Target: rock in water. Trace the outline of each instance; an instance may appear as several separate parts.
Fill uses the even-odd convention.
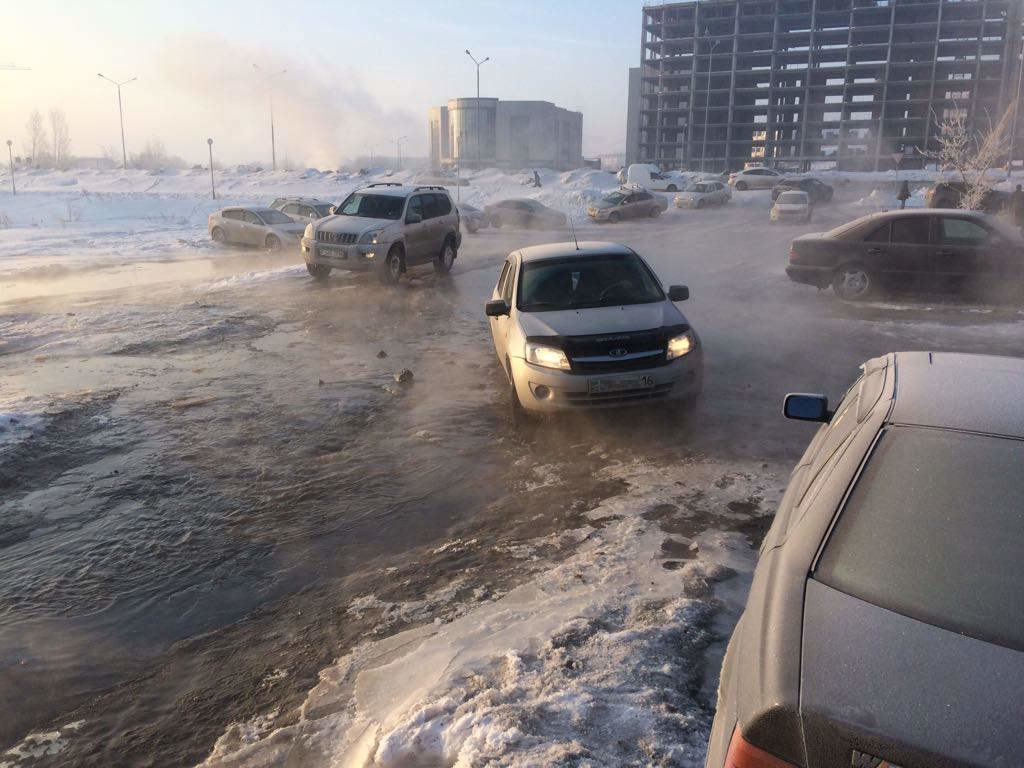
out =
[[[413,372],[408,369],[403,369],[394,375],[395,381],[400,384],[407,384],[412,383],[414,376]]]

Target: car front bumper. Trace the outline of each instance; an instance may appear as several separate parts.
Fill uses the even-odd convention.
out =
[[[311,264],[358,271],[368,271],[374,269],[383,259],[389,248],[389,244],[358,244],[335,245],[322,243],[302,236],[300,249],[306,263]]]
[[[820,288],[828,287],[832,282],[835,270],[829,267],[798,265],[791,264],[786,266],[785,270],[788,277],[794,282],[811,285]]]
[[[655,405],[659,402],[686,400],[697,396],[702,389],[703,377],[702,348],[699,343],[690,353],[667,364],[651,368],[626,371],[588,374],[573,373],[536,366],[521,358],[511,358],[512,375],[519,401],[523,408],[531,412],[548,413],[612,408],[639,405]],[[614,386],[621,383],[628,388],[592,393],[591,388],[595,379]]]

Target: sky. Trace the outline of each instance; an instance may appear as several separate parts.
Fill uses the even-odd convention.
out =
[[[115,80],[138,79],[122,87],[128,153],[137,152],[152,139],[192,163],[206,160],[206,138],[214,138],[215,161],[227,164],[270,161],[269,103],[273,97],[278,162],[328,168],[369,153],[394,156],[394,138],[405,135],[403,156],[427,155],[427,109],[451,98],[475,95],[475,65],[464,52],[468,47],[477,58],[491,56],[481,69],[481,96],[545,100],[582,113],[584,155],[624,152],[627,69],[639,65],[641,0],[469,0],[360,2],[195,0],[112,2],[96,0],[35,0],[8,8],[0,41],[0,61],[32,68],[28,71],[0,70],[0,141],[13,140],[16,153],[24,144],[30,111],[62,108],[70,127],[73,155],[92,156],[120,149],[116,88],[96,75],[101,73]],[[254,69],[254,63],[268,73],[287,71],[269,81]]]

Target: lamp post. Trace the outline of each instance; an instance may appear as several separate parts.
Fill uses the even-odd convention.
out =
[[[284,69],[275,73],[267,73],[256,64],[253,64],[254,69],[263,76],[267,83],[270,106],[270,128],[272,151],[272,170],[276,171],[276,153],[273,108],[273,94],[272,83],[274,79],[285,74],[288,70]]]
[[[101,73],[97,73],[99,77],[111,83],[116,87],[118,99],[120,125],[122,142],[123,168],[127,168],[126,148],[121,91],[121,86],[131,82],[138,78],[134,77],[119,82],[105,76]]]
[[[720,41],[716,39],[711,44],[708,55],[708,69],[705,110],[705,120],[703,128],[702,148],[701,157],[700,171],[703,175],[705,168],[705,159],[709,114],[710,98],[710,84],[712,64],[712,56],[714,49]],[[709,31],[706,27],[705,32],[706,37]]]
[[[395,144],[396,148],[396,170],[401,170],[401,142],[407,139],[407,136],[403,135],[394,139]]]
[[[12,142],[9,138],[6,142],[9,152],[11,182],[12,196],[16,195],[16,191],[14,173],[14,169],[12,149]]]
[[[368,170],[372,173],[374,158],[374,149],[372,145],[366,147],[369,152],[369,166]]]
[[[1018,119],[1021,95],[1021,86],[1024,79],[1024,35],[1022,35],[1021,46],[1021,50],[1018,59],[1018,82],[1015,97],[1013,122],[1010,137],[1008,152],[1008,161],[1007,178],[1012,173],[1015,139],[1019,129]]]
[[[479,170],[481,163],[480,117],[480,69],[481,65],[489,60],[489,56],[479,61],[473,56],[468,48],[464,51],[476,65],[476,100],[475,104],[476,130],[476,143],[477,167]]]
[[[211,195],[212,199],[216,200],[216,195],[214,181],[214,170],[212,154],[213,139],[211,137],[207,139],[209,154],[209,164],[211,183]]]

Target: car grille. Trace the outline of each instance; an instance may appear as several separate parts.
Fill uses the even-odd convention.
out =
[[[584,392],[566,392],[565,397],[567,402],[574,406],[595,406],[612,403],[636,402],[661,398],[667,396],[675,384],[671,382],[648,388],[598,394],[591,394]]]
[[[667,363],[665,355],[668,338],[684,331],[683,327],[669,329],[663,328],[634,332],[564,337],[562,345],[570,362],[572,373],[611,373],[657,367]]]
[[[321,242],[335,244],[352,244],[356,242],[357,238],[357,234],[347,233],[340,233],[325,231],[316,231],[316,241]]]

